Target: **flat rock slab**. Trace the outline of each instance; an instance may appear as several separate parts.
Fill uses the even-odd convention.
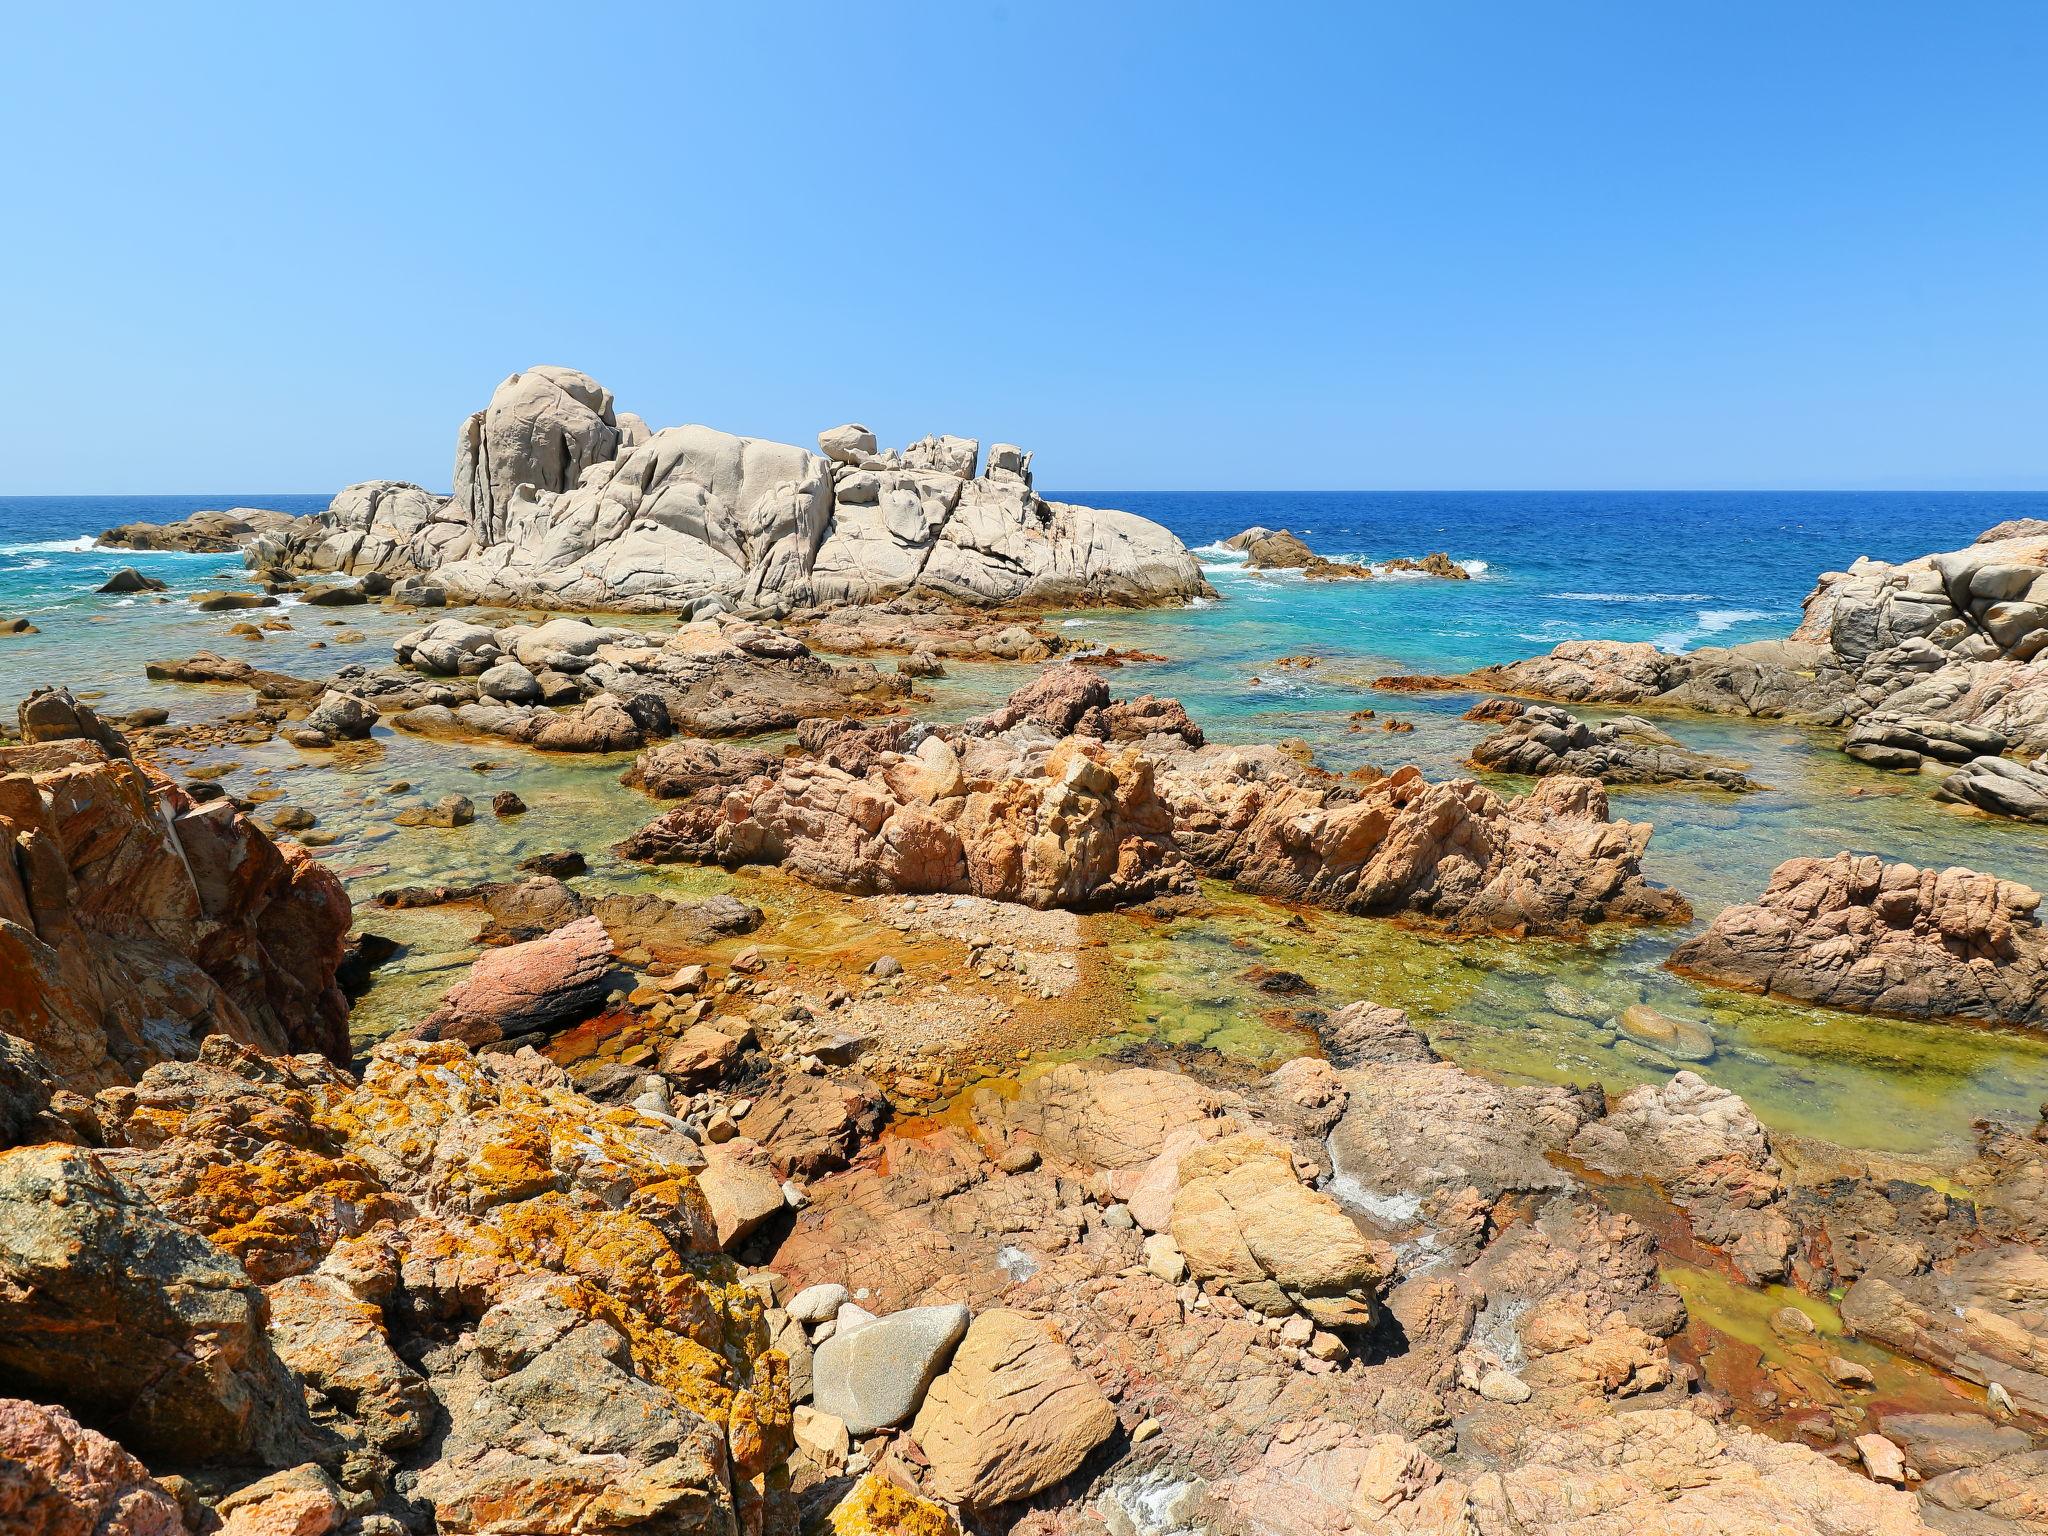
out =
[[[930,1385],[968,1329],[969,1308],[956,1304],[906,1309],[864,1325],[835,1333],[815,1354],[812,1397],[816,1408],[841,1418],[854,1437],[906,1422],[921,1404]]]

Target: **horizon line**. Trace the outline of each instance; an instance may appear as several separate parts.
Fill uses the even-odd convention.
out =
[[[1083,494],[1110,496],[1125,495],[1253,496],[1500,495],[1648,495],[1687,494],[2048,496],[2048,481],[2035,485],[1993,486],[1783,486],[1761,485],[1689,486],[1519,486],[1469,487],[1422,486],[1281,488],[1267,487],[1225,487],[1095,486],[1052,491],[1038,489],[1047,500]],[[0,501],[218,498],[224,502],[251,505],[263,497],[326,497],[333,500],[339,490],[276,490],[258,491],[0,491]],[[453,493],[420,487],[443,499]]]

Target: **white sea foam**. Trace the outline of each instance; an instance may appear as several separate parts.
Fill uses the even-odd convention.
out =
[[[1772,616],[1767,612],[1751,609],[1714,609],[1699,611],[1691,628],[1658,636],[1652,643],[1659,649],[1674,654],[1684,653],[1692,644],[1744,623],[1765,620]]]
[[[1220,541],[1194,547],[1189,551],[1198,556],[1214,560],[1241,565],[1248,559],[1248,553],[1243,550],[1230,548]]]
[[[1077,628],[1090,626],[1098,621],[1077,617],[1064,620],[1061,627],[1066,628]]]
[[[83,535],[71,539],[35,541],[0,546],[0,554],[10,555],[52,553],[76,553],[91,550],[94,546],[93,536]]]
[[[1385,1225],[1399,1226],[1415,1221],[1421,1214],[1420,1196],[1408,1193],[1385,1195],[1367,1189],[1354,1174],[1338,1173],[1325,1185],[1325,1192],[1342,1205],[1360,1210],[1373,1219]]]
[[[1627,593],[1566,591],[1546,594],[1549,600],[1560,601],[1630,603],[1698,602],[1712,600],[1715,594],[1698,593]]]

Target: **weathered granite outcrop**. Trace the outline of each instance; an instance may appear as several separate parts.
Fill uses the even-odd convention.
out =
[[[165,524],[134,522],[104,531],[95,542],[99,547],[212,554],[239,552],[261,537],[285,537],[298,521],[295,515],[272,510],[240,507],[223,510],[203,510]]]
[[[1544,779],[1527,795],[1510,799],[1465,779],[1432,784],[1411,766],[1366,785],[1309,770],[1276,750],[1209,747],[1170,760],[1159,777],[1162,796],[1173,809],[1176,841],[1201,868],[1254,893],[1372,915],[1415,914],[1467,931],[1572,933],[1598,921],[1682,922],[1690,911],[1678,894],[1650,885],[1641,874],[1640,860],[1652,830],[1648,824],[1611,820],[1603,786],[1573,776]]]
[[[1028,453],[996,444],[979,474],[980,444],[968,439],[928,438],[899,453],[870,450],[871,434],[834,429],[821,435],[822,453],[691,425],[651,432],[639,418],[616,410],[609,391],[575,370],[542,366],[508,377],[459,432],[453,495],[444,500],[412,485],[380,481],[348,488],[323,515],[253,545],[248,558],[255,567],[431,577],[454,600],[613,611],[774,611],[923,594],[969,604],[1148,603],[1206,591],[1195,559],[1162,527],[1129,514],[1044,501],[1032,489]]]
[[[269,1057],[214,1036],[196,1061],[164,1063],[94,1104],[105,1151],[29,1147],[0,1156],[0,1188],[19,1192],[24,1208],[0,1227],[0,1379],[148,1448],[156,1469],[223,1463],[229,1489],[272,1467],[283,1471],[218,1501],[221,1514],[275,1500],[280,1515],[330,1499],[388,1532],[511,1531],[570,1536],[736,1529],[742,1512],[780,1529],[780,1468],[791,1447],[786,1359],[768,1346],[761,1301],[719,1252],[712,1211],[696,1181],[704,1156],[669,1117],[597,1104],[571,1088],[562,1071],[528,1052],[477,1057],[455,1042],[384,1044],[359,1080],[315,1057]],[[71,1197],[52,1201],[37,1192],[61,1173]]]
[[[60,691],[37,694],[20,706],[22,745],[0,748],[0,1032],[28,1046],[57,1085],[81,1092],[129,1080],[160,1059],[192,1056],[205,1036],[217,1033],[274,1051],[315,1050],[345,1060],[347,1004],[334,983],[350,922],[350,905],[339,881],[296,844],[277,845],[224,799],[197,805],[176,785],[135,764],[124,740],[86,706]]]
[[[1556,778],[1511,801],[1467,780],[1432,785],[1411,767],[1369,785],[1335,778],[1276,750],[1203,746],[1201,732],[1174,700],[1112,701],[1099,674],[1072,665],[1048,670],[991,713],[950,732],[914,726],[835,760],[836,738],[815,741],[819,756],[790,756],[741,781],[709,771],[681,784],[682,802],[620,846],[629,858],[785,866],[817,885],[865,893],[960,891],[1043,906],[1085,907],[1123,904],[1190,889],[1198,873],[1224,877],[1250,892],[1370,914],[1410,913],[1476,931],[1572,933],[1601,920],[1669,922],[1687,914],[1682,898],[1647,884],[1639,870],[1649,826],[1610,820],[1603,789],[1588,779]]]
[[[1741,792],[1758,788],[1738,764],[1689,749],[1650,722],[1629,715],[1590,724],[1558,707],[1528,706],[1511,718],[1502,730],[1476,744],[1470,756],[1475,766],[1492,771],[1535,776],[1566,774],[1595,779],[1610,785],[1691,785]]]
[[[1828,860],[1793,859],[1778,866],[1759,902],[1724,908],[1705,932],[1679,946],[1670,960],[1673,970],[1721,985],[1857,1012],[2040,1026],[2048,1020],[2048,947],[2036,915],[2041,896],[2025,885],[1960,868],[1937,871],[1845,853]]]
[[[1990,529],[1969,547],[1894,564],[1860,558],[1847,571],[1825,573],[1805,601],[1802,622],[1787,639],[1669,654],[1643,642],[1571,641],[1540,656],[1454,678],[1388,678],[1390,687],[1474,688],[1572,703],[1644,705],[1803,721],[1844,729],[1849,753],[1883,768],[1932,768],[2010,753],[2026,760],[2048,753],[2048,525],[2022,519]],[[1999,785],[1980,777],[1981,797],[1966,780],[1953,797],[2008,815]],[[2031,808],[2024,786],[2015,797]]]
[[[775,863],[824,888],[865,893],[958,891],[1040,907],[1111,906],[1193,888],[1194,872],[1170,846],[1171,818],[1154,789],[1152,763],[1136,750],[1074,738],[1044,754],[1026,771],[973,771],[943,737],[933,734],[909,755],[894,753],[859,777],[810,758],[784,759],[773,776],[756,777],[728,791],[711,785],[621,845],[628,856],[666,863],[684,859],[733,865]]]

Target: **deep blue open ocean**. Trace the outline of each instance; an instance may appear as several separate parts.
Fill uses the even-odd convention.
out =
[[[1573,637],[1641,638],[1675,650],[1781,634],[1792,626],[1816,575],[1865,555],[1891,560],[1958,546],[2003,518],[2048,515],[2048,493],[1846,493],[1526,492],[1221,493],[1061,491],[1058,499],[1125,508],[1161,522],[1202,553],[1229,611],[1213,618],[1228,629],[1318,641],[1326,647],[1438,670],[1510,659]],[[232,557],[146,556],[82,548],[92,534],[126,520],[164,521],[203,507],[256,506],[295,512],[319,510],[327,498],[240,493],[181,497],[0,497],[0,616],[56,616],[122,563],[144,563],[177,588],[208,585],[237,564]],[[1291,528],[1325,555],[1379,560],[1443,550],[1476,573],[1471,584],[1418,579],[1330,584],[1244,577],[1216,545],[1249,524]]]

